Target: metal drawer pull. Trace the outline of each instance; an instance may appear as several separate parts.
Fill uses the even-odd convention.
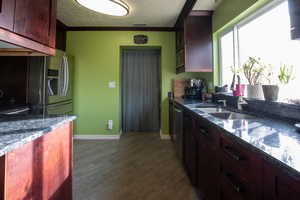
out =
[[[175,112],[182,113],[182,111],[178,109],[174,108]]]
[[[227,179],[231,184],[234,190],[239,193],[242,192],[242,187],[237,183],[236,183],[232,180],[232,176],[233,176],[231,173],[225,172],[225,176]]]
[[[242,158],[238,155],[233,152],[231,147],[226,145],[225,145],[223,149],[226,153],[234,159],[238,161],[242,160]]]
[[[203,129],[200,128],[199,130],[204,136],[208,137],[209,135],[207,131]]]

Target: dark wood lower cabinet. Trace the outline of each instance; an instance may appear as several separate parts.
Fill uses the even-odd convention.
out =
[[[170,99],[169,104],[169,133],[170,137],[173,142],[175,141],[174,134],[174,110],[173,103]]]
[[[275,200],[299,200],[300,198],[300,181],[295,179],[283,171],[267,162],[265,162],[264,165],[264,169],[263,190],[263,198],[266,200],[270,199]]]
[[[209,131],[210,129],[205,122],[200,120],[196,120],[195,131],[197,135],[198,141],[198,146],[197,150],[198,154],[197,160],[198,164],[198,185],[197,189],[202,199],[208,199],[215,200],[219,199],[219,188],[218,184],[219,176],[220,167],[219,166],[218,143],[218,135],[213,132]]]
[[[1,200],[24,200],[28,199],[41,200],[72,200],[72,156],[73,148],[72,123],[68,123],[45,135],[6,154],[0,158],[0,184]]]
[[[182,107],[183,113],[183,137],[180,139],[183,144],[183,164],[190,180],[197,190],[199,195],[199,199],[204,200],[300,200],[300,177],[295,178],[288,173],[266,161],[260,154],[251,150],[244,145],[237,143],[237,139],[225,133],[214,125],[192,112]],[[178,106],[175,102],[175,106]]]
[[[195,121],[194,120],[191,115],[184,113],[184,117],[183,121],[184,127],[184,140],[183,138],[184,144],[184,165],[186,169],[188,175],[192,184],[196,186],[197,184],[197,141],[195,137],[194,126]]]

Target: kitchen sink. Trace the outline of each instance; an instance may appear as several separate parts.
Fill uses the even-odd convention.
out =
[[[235,120],[252,119],[256,119],[257,117],[251,115],[239,113],[231,112],[218,112],[214,113],[208,113],[211,115],[217,118],[229,120]]]
[[[199,104],[194,104],[186,105],[189,107],[193,109],[204,108],[214,108],[217,106],[215,104],[207,103],[197,103]]]
[[[213,107],[209,107],[207,108],[194,108],[197,110],[207,113],[217,113],[226,112],[230,112],[222,108]]]

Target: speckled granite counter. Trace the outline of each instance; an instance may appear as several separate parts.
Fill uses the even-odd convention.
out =
[[[46,134],[68,122],[75,120],[76,116],[51,115],[47,116],[29,116],[25,116],[0,118],[0,157],[6,153],[15,149],[40,137],[45,134]]]
[[[300,180],[300,134],[296,130],[293,125],[283,121],[275,120],[259,116],[255,119],[231,120],[224,120],[213,116],[207,113],[202,112],[193,108],[193,104],[198,104],[201,102],[193,102],[184,100],[179,98],[174,101],[183,106],[203,118],[207,120],[221,130],[221,132],[233,138],[238,143],[242,144],[250,150],[260,153],[265,159],[277,166],[285,169],[289,173],[299,180]]]

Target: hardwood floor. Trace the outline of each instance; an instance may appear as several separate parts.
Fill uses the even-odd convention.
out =
[[[120,140],[91,141],[75,140],[74,145],[74,176],[73,195],[75,200],[197,200],[196,194],[183,170],[182,166],[178,161],[173,144],[167,140],[161,140],[158,133],[130,133],[125,136],[122,136]]]

